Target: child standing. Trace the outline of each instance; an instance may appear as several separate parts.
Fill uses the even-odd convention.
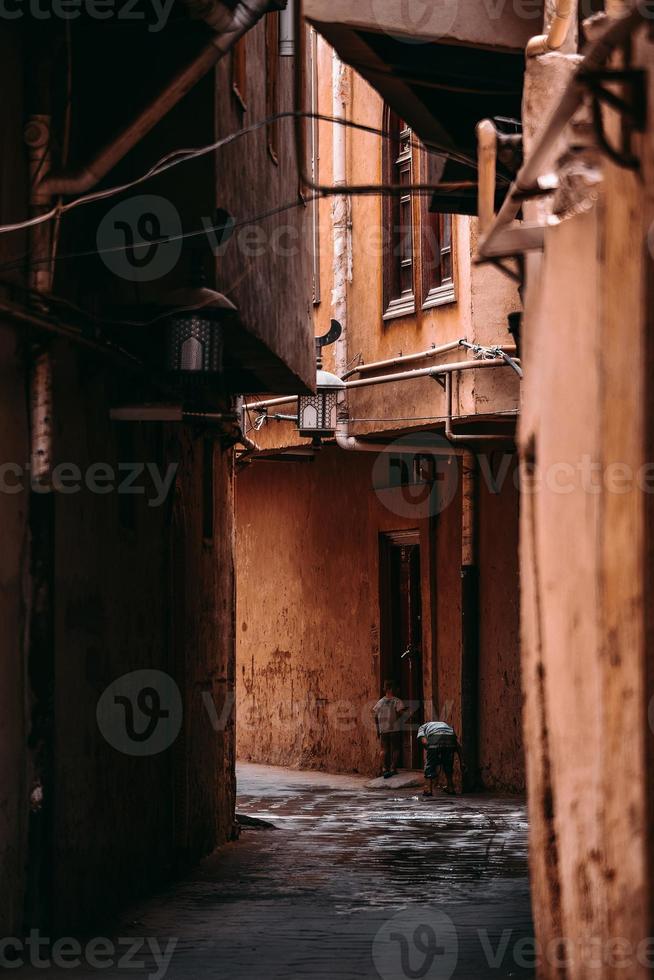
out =
[[[442,721],[432,721],[424,724],[418,729],[417,738],[425,750],[425,787],[423,793],[425,797],[433,796],[433,784],[442,769],[446,777],[447,783],[446,792],[450,795],[455,795],[453,780],[454,756],[458,755],[462,773],[465,769],[463,762],[460,744],[453,727]]]
[[[397,774],[397,767],[400,754],[402,739],[402,717],[406,711],[405,704],[395,695],[395,686],[393,680],[386,680],[384,686],[384,696],[375,705],[373,709],[381,745],[381,764],[383,768],[383,775],[386,779]]]

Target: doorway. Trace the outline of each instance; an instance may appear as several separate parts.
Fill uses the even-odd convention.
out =
[[[421,562],[419,535],[418,530],[385,533],[380,536],[380,633],[381,649],[380,664],[381,670],[380,689],[387,678],[392,678],[397,686],[397,693],[410,709],[410,715],[405,726],[400,764],[404,768],[416,769],[421,767],[421,753],[416,738],[417,729],[424,720],[424,701],[423,696]]]

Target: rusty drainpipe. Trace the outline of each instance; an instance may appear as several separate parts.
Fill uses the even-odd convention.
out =
[[[555,0],[547,33],[533,37],[529,42],[526,49],[526,57],[533,57],[559,50],[565,44],[576,7],[576,0]]]
[[[43,182],[43,193],[50,196],[81,194],[91,189],[115,167],[133,147],[137,145],[154,127],[232,48],[237,41],[254,26],[270,9],[278,9],[280,5],[272,0],[239,0],[233,10],[218,0],[210,0],[206,4],[199,0],[184,0],[192,16],[203,20],[216,31],[215,35],[190,64],[182,69],[148,106],[132,122],[88,164],[80,171],[68,174],[49,174]]]
[[[462,480],[461,562],[461,727],[463,757],[467,770],[462,778],[464,791],[473,791],[482,787],[479,765],[479,580],[478,557],[478,507],[477,503],[478,485],[476,456],[467,449],[462,456],[461,470]]]
[[[203,19],[217,33],[189,65],[182,69],[148,106],[86,166],[77,172],[59,174],[50,171],[50,117],[43,115],[33,115],[25,128],[25,140],[29,148],[31,179],[31,215],[36,216],[49,210],[53,197],[78,195],[88,191],[99,183],[154,127],[231,49],[236,42],[263,17],[266,12],[276,5],[273,0],[239,0],[233,10],[218,0],[186,0],[191,16]],[[52,365],[48,350],[43,347],[35,356],[31,392],[32,424],[32,477],[45,489],[51,488],[52,450]],[[48,222],[32,227],[30,286],[34,293],[46,296],[51,292],[54,270],[54,257],[51,253],[52,239]]]

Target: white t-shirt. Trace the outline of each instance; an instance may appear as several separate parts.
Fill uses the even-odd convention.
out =
[[[385,696],[377,702],[373,709],[373,711],[377,719],[380,734],[394,733],[401,730],[400,718],[405,709],[403,702],[395,696],[389,697]]]

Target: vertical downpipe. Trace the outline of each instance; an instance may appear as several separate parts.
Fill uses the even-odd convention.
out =
[[[42,490],[52,490],[52,361],[47,346],[34,346],[30,384],[31,443],[31,478]],[[49,115],[32,115],[25,128],[25,141],[28,147],[30,170],[30,210],[33,218],[47,211],[51,204],[49,195],[42,192],[43,182],[51,167],[50,147],[51,141],[51,121]],[[50,222],[44,222],[32,227],[30,231],[30,264],[28,276],[32,305],[38,309],[45,310],[47,303],[46,297],[52,290],[53,271],[52,266]]]
[[[471,791],[481,788],[481,776],[479,768],[479,596],[477,516],[477,467],[475,455],[466,449],[462,458],[461,594],[461,703],[462,741],[464,758],[467,769],[464,780],[464,790]]]
[[[335,373],[341,378],[347,369],[348,285],[352,277],[350,202],[346,194],[334,195],[332,205],[333,251],[332,317],[340,322],[343,329],[340,337],[335,346]],[[349,71],[334,51],[332,69],[332,113],[335,119],[345,119],[349,100]],[[333,182],[335,186],[345,187],[347,180],[347,150],[346,127],[337,123],[333,127]]]

